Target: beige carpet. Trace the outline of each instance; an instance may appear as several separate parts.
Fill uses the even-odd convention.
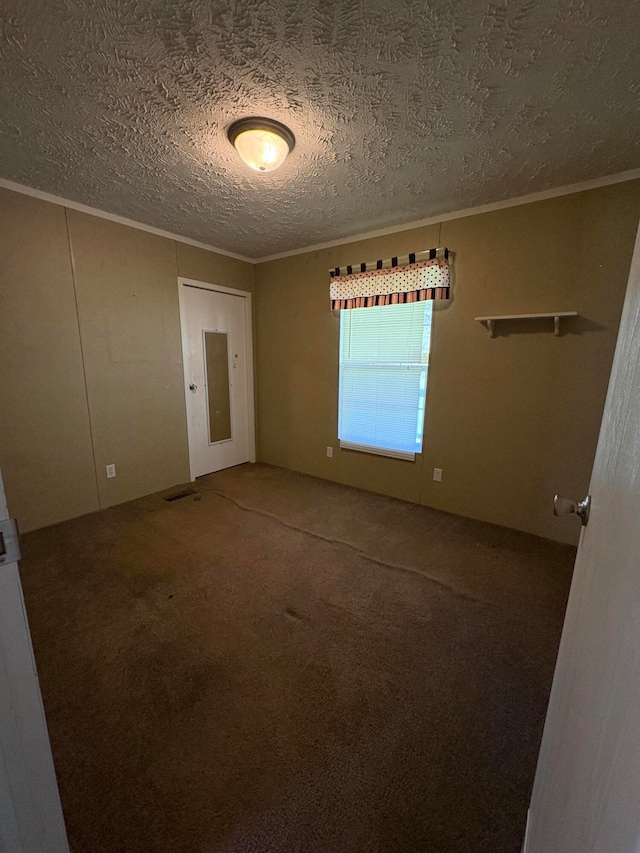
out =
[[[198,480],[195,494],[169,503],[159,494],[24,536],[23,583],[70,840],[75,853],[443,853],[519,853],[574,555],[567,546],[262,465],[247,465]]]

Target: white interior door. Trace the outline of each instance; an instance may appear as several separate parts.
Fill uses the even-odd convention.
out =
[[[582,532],[532,796],[525,848],[526,853],[638,853],[640,849],[640,231],[635,249],[590,488],[592,503],[589,522]]]
[[[17,564],[15,560],[10,561],[9,537],[6,533],[0,541],[0,852],[5,853],[65,853],[69,851],[42,703]],[[9,518],[0,471],[0,523]]]
[[[249,461],[254,461],[253,434],[253,389],[250,380],[250,345],[251,335],[249,294],[216,290],[204,284],[180,281],[180,300],[191,479]]]

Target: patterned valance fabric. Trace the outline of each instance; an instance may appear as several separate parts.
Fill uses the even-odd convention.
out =
[[[331,279],[330,296],[332,309],[340,310],[448,298],[449,292],[449,250],[445,248],[410,254],[401,258],[395,257],[385,261],[381,260],[330,270]]]

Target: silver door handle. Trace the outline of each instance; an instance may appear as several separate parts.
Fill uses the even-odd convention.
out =
[[[197,389],[197,385],[192,383],[192,384],[189,385],[189,389],[193,392],[195,392]]]
[[[591,496],[587,495],[582,501],[577,502],[555,495],[553,501],[553,510],[555,516],[565,516],[575,514],[580,518],[583,526],[587,526],[589,518],[591,501]]]

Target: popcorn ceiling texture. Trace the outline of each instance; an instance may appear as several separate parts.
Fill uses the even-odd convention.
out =
[[[49,0],[11,0],[0,19],[1,114],[0,171],[2,177],[254,258],[629,169],[639,163],[637,8],[633,0],[528,0],[489,2],[474,0],[240,0],[228,4],[215,0]],[[233,120],[256,113],[284,121],[296,134],[297,146],[282,168],[268,175],[251,174],[229,145],[224,131]]]

